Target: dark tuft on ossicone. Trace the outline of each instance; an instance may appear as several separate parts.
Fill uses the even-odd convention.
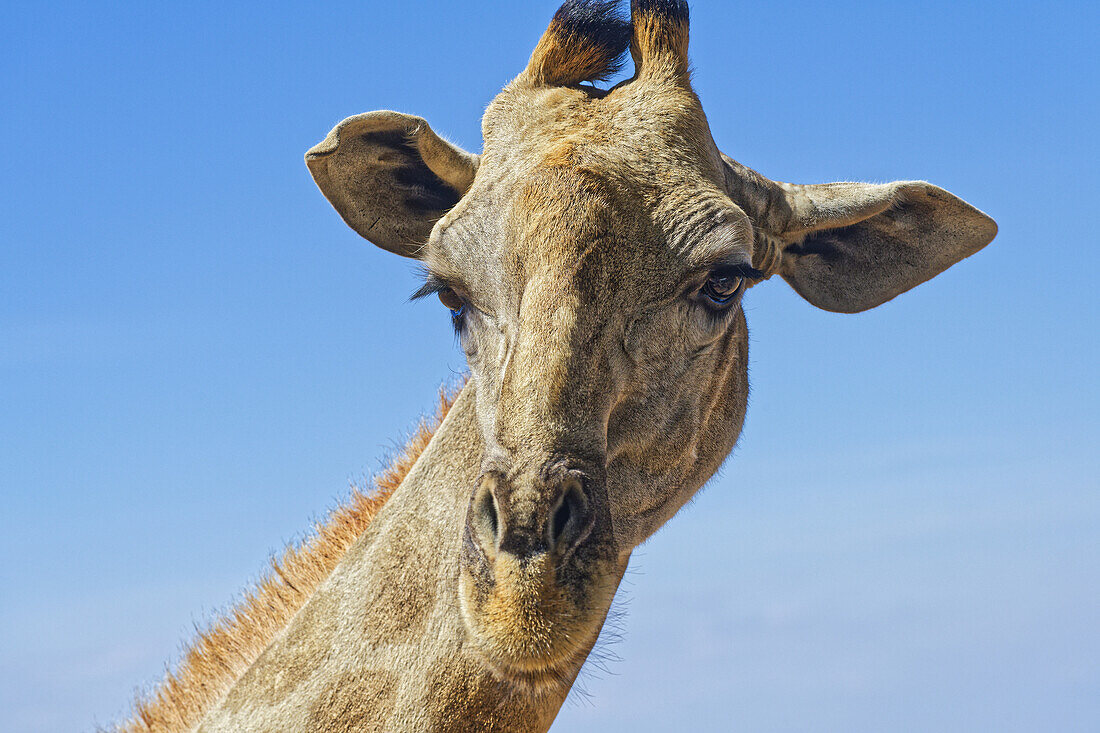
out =
[[[687,0],[631,0],[632,14],[651,15],[670,20],[679,21],[689,21],[689,8]]]
[[[563,4],[555,14],[553,21],[566,35],[574,35],[606,51],[616,64],[621,63],[621,57],[628,48],[631,35],[631,25],[629,20],[619,15],[616,0],[570,0]]]
[[[584,81],[600,81],[613,75],[621,68],[622,58],[630,43],[632,32],[630,21],[620,16],[617,10],[618,4],[615,0],[568,0],[557,11],[546,34],[535,51],[529,69],[537,82],[559,85],[575,84]]]

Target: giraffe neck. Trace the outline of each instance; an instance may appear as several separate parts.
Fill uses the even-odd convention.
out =
[[[474,414],[473,388],[466,386],[410,474],[308,602],[197,728],[201,731],[277,730],[494,731],[547,731],[564,699],[565,690],[534,698],[497,679],[470,648],[458,606],[457,586],[462,529],[470,492],[480,468],[482,445]]]

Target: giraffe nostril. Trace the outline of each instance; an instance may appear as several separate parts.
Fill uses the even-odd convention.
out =
[[[576,543],[580,538],[582,532],[587,505],[582,486],[580,480],[572,479],[567,482],[559,504],[551,517],[549,539],[551,547],[558,547]]]
[[[501,521],[495,495],[493,490],[495,483],[491,478],[482,482],[472,499],[468,515],[468,524],[477,542],[481,547],[487,558],[492,559],[495,555],[498,549],[501,530]]]
[[[499,518],[495,498],[491,491],[484,491],[479,504],[479,512],[482,516],[488,534],[494,541],[498,538],[499,522]]]
[[[572,516],[571,503],[564,500],[560,506],[554,514],[552,530],[552,540],[556,543],[557,539],[561,536]]]

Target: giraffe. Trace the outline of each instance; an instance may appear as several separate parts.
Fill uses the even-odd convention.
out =
[[[180,670],[134,714],[127,731],[546,731],[599,635],[632,551],[673,516],[718,469],[739,437],[747,401],[747,323],[740,303],[748,290],[777,274],[812,305],[837,312],[862,312],[905,292],[989,244],[997,233],[993,219],[946,191],[921,181],[796,185],[772,181],[719,152],[691,82],[688,58],[689,12],[684,0],[632,0],[630,20],[619,19],[614,1],[570,0],[559,9],[523,71],[491,102],[483,118],[483,152],[471,155],[444,140],[421,118],[384,110],[347,118],[305,156],[320,190],[352,229],[382,249],[420,261],[427,275],[415,297],[434,295],[447,307],[470,367],[469,381],[442,411],[438,428],[422,430],[372,501],[357,496],[301,551],[291,551],[254,595],[192,648]],[[607,91],[589,83],[610,76],[629,47],[636,73]]]

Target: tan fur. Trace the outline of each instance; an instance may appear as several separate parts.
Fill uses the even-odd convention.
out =
[[[217,703],[312,596],[405,478],[428,444],[453,403],[454,396],[443,394],[435,417],[420,424],[406,445],[389,466],[373,479],[373,489],[365,493],[356,487],[346,502],[331,512],[302,545],[288,547],[281,557],[272,560],[272,570],[255,588],[190,644],[176,670],[168,674],[158,688],[137,702],[131,720],[119,727],[120,733],[179,733],[193,729],[212,706]]]
[[[688,52],[689,42],[689,27],[686,22],[674,21],[649,13],[635,13],[633,20],[634,30],[631,51],[641,74],[651,74],[658,70],[666,73],[670,72],[676,75],[687,74],[689,66]]]

